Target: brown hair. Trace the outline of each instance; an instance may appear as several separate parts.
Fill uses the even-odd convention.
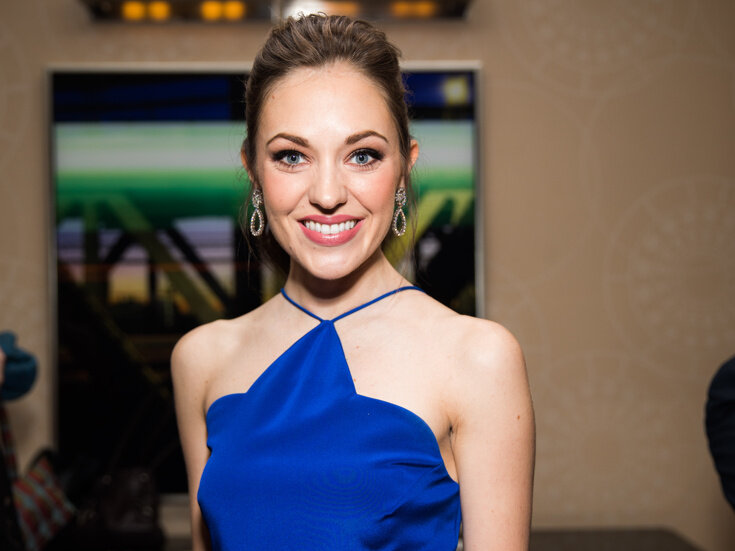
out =
[[[295,19],[290,17],[271,29],[264,45],[256,57],[247,81],[245,97],[247,136],[241,148],[247,159],[250,172],[257,182],[255,138],[257,134],[263,102],[276,83],[294,69],[306,67],[320,67],[339,61],[347,62],[373,81],[382,92],[396,127],[399,138],[399,148],[404,161],[404,181],[407,189],[409,209],[414,203],[410,179],[409,159],[411,140],[405,92],[399,64],[400,50],[388,41],[385,33],[365,21],[355,20],[345,16],[329,16],[322,14],[311,14]],[[282,268],[285,253],[272,250],[275,241],[268,230],[264,235],[263,252]]]

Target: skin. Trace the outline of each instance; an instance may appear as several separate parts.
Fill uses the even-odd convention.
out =
[[[398,135],[382,94],[370,79],[343,62],[324,67],[296,69],[277,82],[264,103],[253,164],[242,158],[252,180],[263,192],[267,223],[292,260],[285,288],[293,299],[322,318],[332,318],[387,291],[409,283],[389,264],[379,247],[392,221],[395,192],[402,185],[404,164],[413,165],[419,150],[413,142],[409,159],[403,159],[398,148]],[[400,405],[419,415],[434,432],[449,475],[460,484],[465,550],[519,550],[528,548],[534,459],[534,419],[523,355],[514,337],[497,323],[458,315],[421,292],[407,291],[390,297],[335,323],[358,393]],[[174,350],[172,364],[177,413],[191,496],[195,496],[207,457],[205,416],[208,406],[223,395],[245,391],[280,354],[317,323],[278,296],[240,318],[203,325],[183,337]],[[325,246],[309,240],[302,228],[304,218],[343,215],[361,222],[352,240],[338,246]],[[209,548],[208,537],[196,499],[191,500],[193,544],[196,551]]]

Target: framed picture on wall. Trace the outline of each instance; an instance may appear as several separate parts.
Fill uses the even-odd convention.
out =
[[[186,481],[174,414],[168,358],[182,334],[213,319],[242,315],[276,293],[283,279],[251,255],[240,225],[248,189],[247,175],[240,164],[239,153],[244,134],[244,83],[247,70],[56,70],[50,71],[51,109],[50,137],[53,216],[51,247],[56,321],[57,401],[57,436],[60,455],[78,458],[100,473],[134,465],[152,468],[162,493],[185,493]],[[475,67],[413,67],[405,69],[413,132],[422,149],[413,176],[418,205],[411,261],[405,261],[407,237],[386,243],[386,254],[431,295],[459,312],[481,316],[482,293],[478,161],[477,72]]]

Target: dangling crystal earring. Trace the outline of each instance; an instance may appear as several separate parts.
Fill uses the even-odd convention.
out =
[[[402,210],[406,203],[406,192],[405,188],[399,188],[396,192],[395,197],[396,209],[393,217],[392,226],[392,230],[397,237],[404,235],[407,227],[407,223],[405,214]]]
[[[260,236],[263,232],[265,224],[264,221],[264,217],[260,207],[262,205],[263,199],[262,190],[256,189],[252,192],[251,202],[254,209],[250,219],[250,223],[249,226],[251,234],[255,237]]]

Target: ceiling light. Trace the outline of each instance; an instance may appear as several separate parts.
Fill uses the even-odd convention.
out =
[[[170,18],[171,14],[171,7],[169,3],[164,1],[153,1],[148,4],[148,15],[151,20],[158,21],[164,21]]]
[[[438,9],[438,3],[434,1],[419,1],[415,2],[414,9],[414,14],[416,17],[425,18],[433,17],[437,13]]]
[[[146,14],[146,7],[143,2],[130,0],[122,3],[121,10],[121,14],[123,19],[131,21],[139,21],[144,19]]]
[[[359,16],[360,12],[360,7],[357,2],[347,1],[335,1],[333,2],[327,2],[325,13],[337,15],[344,15],[352,17]]]
[[[414,0],[412,1],[406,0],[404,1],[396,1],[391,4],[391,13],[397,18],[430,18],[435,16],[439,11],[439,2],[428,0]]]
[[[232,21],[239,20],[246,16],[246,6],[243,2],[234,0],[224,1],[223,8],[223,14],[225,19]]]
[[[208,21],[214,21],[218,20],[222,17],[223,13],[223,6],[222,2],[215,0],[207,0],[202,2],[200,6],[200,13],[203,20]]]
[[[471,0],[79,0],[86,6],[95,20],[110,21],[123,21],[132,23],[151,22],[195,21],[211,23],[219,23],[262,20],[278,21],[286,17],[321,12],[329,14],[337,14],[370,20],[418,20],[442,18],[457,19],[463,17]]]

